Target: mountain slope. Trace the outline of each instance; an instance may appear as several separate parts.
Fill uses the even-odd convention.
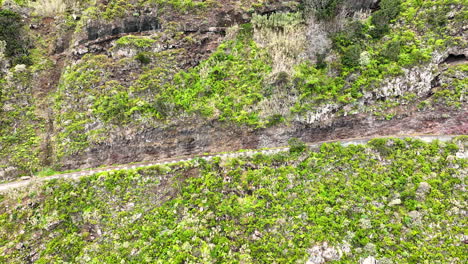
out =
[[[380,263],[466,263],[465,245],[466,241],[466,159],[456,157],[466,153],[466,136],[450,142],[425,142],[409,139],[376,139],[365,145],[353,145],[345,147],[335,143],[322,145],[318,150],[306,150],[299,144],[293,144],[290,152],[244,158],[217,158],[209,162],[200,160],[133,170],[100,173],[78,180],[55,180],[0,196],[0,260],[9,263],[35,262],[40,263],[121,263],[321,263],[335,261],[339,263],[353,263],[376,260]]]
[[[63,170],[153,160],[175,156],[284,145],[290,137],[296,137],[308,142],[352,137],[420,133],[445,134],[467,134],[466,99],[466,5],[460,0],[417,1],[356,1],[266,1],[180,1],[176,0],[132,1],[85,1],[41,0],[36,2],[4,0],[0,14],[2,63],[0,67],[1,106],[0,119],[0,180],[6,181],[46,169]]]

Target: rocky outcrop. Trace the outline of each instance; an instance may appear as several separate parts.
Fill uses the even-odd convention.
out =
[[[232,125],[216,121],[206,123],[199,120],[183,120],[168,127],[142,129],[135,133],[129,133],[124,130],[112,132],[106,143],[91,146],[82,154],[69,157],[63,164],[63,169],[90,168],[102,165],[123,164],[139,161],[149,161],[180,156],[189,156],[219,152],[268,147],[275,147],[287,145],[288,139],[295,137],[307,142],[312,142],[337,139],[355,138],[369,136],[381,136],[411,134],[468,134],[468,108],[460,112],[455,112],[441,108],[426,112],[418,112],[413,109],[406,117],[394,119],[389,121],[377,120],[365,114],[352,115],[335,119],[328,125],[321,127],[297,122],[291,125],[283,125],[262,129],[257,129]]]
[[[136,17],[128,17],[111,23],[107,23],[100,21],[95,21],[91,20],[87,22],[86,28],[87,38],[80,41],[80,44],[86,41],[92,41],[96,40],[100,38],[104,38],[109,36],[118,35],[122,33],[137,33],[149,31],[159,30],[161,29],[161,25],[158,19],[155,15],[149,14]]]

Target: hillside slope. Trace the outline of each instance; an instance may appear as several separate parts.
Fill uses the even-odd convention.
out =
[[[468,86],[468,7],[465,0],[0,0],[0,188],[0,214],[0,263],[349,263],[372,264],[409,263],[467,263],[467,180]],[[424,142],[399,135],[437,135],[443,141]],[[303,144],[351,138],[373,138],[368,141],[317,144]],[[257,152],[263,148],[285,147],[279,153]],[[238,152],[236,154],[196,158],[209,153]],[[250,155],[240,155],[242,149],[252,149]],[[129,170],[128,166],[156,164]],[[81,171],[92,167],[93,174]],[[34,177],[21,182],[22,176]]]
[[[272,155],[259,155],[243,158],[217,158],[209,162],[200,160],[140,169],[99,173],[79,180],[56,180],[33,186],[21,191],[0,195],[0,261],[8,263],[274,263],[301,263],[318,264],[327,262],[344,263],[465,263],[467,238],[466,191],[467,160],[459,157],[466,156],[466,136],[451,141],[426,143],[410,139],[374,139],[367,145],[342,146],[336,143],[326,144],[315,150],[307,150],[300,144],[293,144],[290,151]]]
[[[467,134],[467,65],[466,5],[463,0],[340,1],[225,0],[221,1],[171,0],[124,1],[4,0],[0,4],[0,181],[4,182],[45,170],[67,170],[161,159],[176,156],[286,145],[288,138],[295,137],[308,142],[341,138],[419,133],[446,134]]]

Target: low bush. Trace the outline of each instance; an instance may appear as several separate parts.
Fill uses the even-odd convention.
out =
[[[397,40],[393,41],[392,41],[386,44],[382,52],[382,56],[386,59],[390,61],[398,61],[399,56],[402,48],[402,44],[401,41]]]
[[[390,22],[397,17],[400,12],[401,4],[401,0],[382,0],[380,3],[380,10],[373,13],[372,18],[372,23],[374,27],[369,33],[375,38],[380,38],[389,32]]]
[[[316,17],[320,20],[329,20],[333,18],[337,15],[340,6],[344,1],[342,0],[304,0],[304,4],[306,11],[310,12],[314,12]]]
[[[128,120],[131,115],[131,111],[132,103],[127,93],[125,92],[117,92],[111,95],[101,96],[97,98],[93,106],[93,113],[105,122],[123,123]]]
[[[0,10],[0,39],[6,42],[6,46],[5,55],[9,57],[28,55],[28,44],[24,36],[22,27],[24,26],[20,14],[7,10]]]
[[[269,15],[258,15],[254,14],[252,18],[252,24],[257,28],[265,28],[284,29],[290,27],[294,27],[304,23],[303,15],[299,12],[295,13],[276,13]]]
[[[155,40],[147,37],[128,35],[130,36],[125,36],[119,39],[115,42],[117,47],[130,47],[142,49],[149,48],[156,42]]]
[[[304,152],[307,148],[307,145],[301,140],[297,138],[292,138],[288,140],[289,149],[290,153],[300,153]]]
[[[357,67],[360,63],[360,57],[362,50],[362,48],[358,45],[352,45],[346,48],[345,47],[342,57],[342,64],[347,67],[352,68]]]
[[[138,53],[135,57],[136,60],[143,64],[149,64],[151,61],[150,57],[148,56],[149,55],[143,52],[139,52],[141,53]]]

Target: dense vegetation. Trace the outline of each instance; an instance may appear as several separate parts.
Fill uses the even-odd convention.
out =
[[[21,170],[28,174],[30,174],[39,167],[39,150],[40,139],[38,134],[43,130],[43,122],[37,115],[35,101],[32,96],[31,87],[31,72],[21,67],[17,67],[14,71],[11,71],[7,80],[0,79],[0,159],[6,161],[10,161]],[[0,168],[6,166],[2,164]]]
[[[466,237],[466,177],[467,161],[456,156],[467,147],[466,137],[447,143],[425,143],[416,140],[376,139],[365,145],[343,147],[338,144],[325,144],[315,151],[306,150],[297,142],[290,142],[294,147],[291,152],[271,156],[257,155],[253,158],[217,159],[211,162],[200,160],[167,166],[158,166],[136,170],[101,173],[76,181],[56,180],[21,191],[0,196],[0,261],[17,263],[32,260],[42,263],[74,262],[81,263],[287,263],[304,262],[314,256],[325,256],[340,263],[354,263],[368,256],[373,256],[383,263],[462,263],[467,261],[463,241]]]
[[[138,84],[143,89],[151,93],[149,97],[132,98],[133,86],[126,88],[122,95],[111,98],[109,103],[119,108],[114,110],[125,114],[114,115],[112,111],[107,114],[91,117],[123,124],[136,120],[142,115],[153,120],[172,119],[181,115],[194,115],[261,127],[282,120],[293,120],[302,115],[316,111],[329,104],[350,105],[354,107],[359,99],[380,89],[385,80],[402,74],[408,69],[429,63],[433,55],[444,50],[449,46],[464,45],[462,40],[443,33],[448,22],[444,20],[448,9],[455,4],[461,5],[461,1],[381,1],[380,9],[364,20],[347,19],[344,23],[343,29],[331,34],[334,49],[325,51],[331,53],[336,52],[340,59],[330,62],[319,60],[297,60],[293,70],[278,72],[272,71],[276,66],[273,56],[277,51],[256,43],[256,37],[265,27],[273,34],[286,31],[284,38],[295,37],[287,34],[293,28],[303,28],[306,22],[303,18],[304,13],[290,14],[277,14],[261,17],[254,17],[253,24],[245,24],[233,30],[234,38],[228,39],[213,53],[211,57],[193,69],[183,70],[175,74],[153,64],[151,58],[159,55],[149,51],[158,43],[154,39],[131,37],[124,37],[116,42],[117,47],[127,46],[135,48],[138,52],[134,57],[145,69],[152,70],[159,69],[157,74],[150,76],[145,72]],[[461,10],[453,15],[452,23],[462,23],[467,10]],[[267,102],[274,104],[283,104],[291,107],[277,111],[264,106]],[[284,102],[277,98],[278,94],[287,94],[294,97],[296,101]],[[434,19],[440,20],[435,26],[423,31],[421,27],[432,24]],[[88,61],[94,63],[95,59],[87,56],[81,62],[84,68]],[[62,78],[65,82],[75,73],[71,70]],[[135,100],[143,100],[142,107],[134,104]],[[324,58],[328,54],[317,54],[318,58]],[[341,1],[327,1],[338,5]],[[85,95],[77,95],[75,99],[80,99]],[[297,57],[304,54],[288,54]],[[412,96],[409,91],[404,95]],[[190,41],[189,35],[186,41]]]
[[[238,128],[261,129],[282,123],[321,126],[351,114],[364,114],[379,120],[389,120],[404,114],[398,107],[404,105],[418,106],[414,111],[429,112],[441,108],[463,112],[467,98],[467,66],[462,64],[439,67],[440,58],[449,51],[466,48],[466,40],[460,37],[467,15],[466,5],[460,0],[421,1],[417,0],[383,0],[373,6],[367,1],[317,0],[299,1],[273,1],[261,0],[225,1],[169,0],[109,0],[104,4],[86,0],[14,0],[21,6],[10,9],[0,9],[0,51],[6,42],[4,54],[0,54],[0,177],[4,180],[35,173],[45,167],[60,171],[63,163],[99,145],[112,145],[116,135],[129,135],[137,131],[174,125],[185,128],[187,120],[193,123],[231,125]],[[149,15],[150,9],[161,25],[161,30],[120,37],[107,43],[107,51],[89,49],[86,55],[63,56],[81,50],[75,44],[82,43],[88,24],[106,25]],[[395,89],[388,88],[388,84],[398,82],[414,72],[424,73]],[[418,82],[423,74],[427,75],[429,90],[421,89]],[[202,25],[199,33],[186,27],[191,24]],[[440,87],[430,88],[430,81],[440,78]],[[188,60],[200,52],[205,52],[200,59]],[[232,16],[232,25],[222,19]],[[208,27],[220,32],[202,32]],[[65,53],[55,54],[60,49],[67,49]],[[275,12],[265,11],[274,6]],[[223,11],[224,4],[230,7]]]
[[[29,47],[27,39],[24,35],[23,27],[24,25],[20,15],[12,11],[0,9],[0,41],[6,42],[6,46],[5,55],[8,57],[13,59],[13,64],[31,64],[30,58],[28,57],[29,53]]]

